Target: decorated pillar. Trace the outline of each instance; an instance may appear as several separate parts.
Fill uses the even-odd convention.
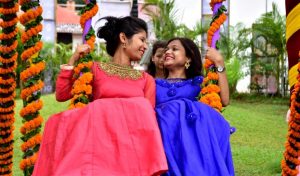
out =
[[[222,109],[222,105],[221,100],[219,93],[220,93],[220,89],[218,85],[218,73],[217,75],[215,66],[212,61],[206,58],[205,57],[204,67],[206,72],[206,76],[204,80],[203,81],[203,87],[201,90],[200,94],[201,96],[200,101],[204,103],[209,105],[219,111],[223,110]],[[210,25],[209,29],[207,33],[207,46],[209,47],[216,48],[216,44],[220,37],[220,28],[222,24],[226,21],[227,17],[225,13],[227,10],[223,4],[223,0],[211,0],[210,5],[213,12],[212,21]]]
[[[17,60],[18,56],[17,47],[18,43],[17,38],[18,29],[16,25],[18,22],[17,13],[19,10],[19,6],[17,2],[13,0],[0,0],[0,26],[2,29],[0,35],[0,175],[12,175],[13,157],[13,150],[14,134],[13,136],[15,117],[14,118],[15,112],[14,110],[15,106],[15,98],[16,78],[16,74],[15,70],[17,66]]]
[[[20,163],[20,167],[23,171],[24,175],[27,176],[31,175],[33,171],[34,165],[36,161],[42,137],[41,136],[41,128],[43,120],[40,114],[43,104],[42,100],[40,99],[41,95],[41,91],[44,85],[42,78],[42,73],[46,65],[44,61],[40,56],[40,52],[43,46],[40,33],[42,32],[43,27],[41,23],[43,19],[42,16],[43,9],[40,5],[39,1],[31,0],[20,0],[21,9],[24,13],[20,17],[20,23],[24,26],[24,30],[21,35],[21,42],[23,43],[24,49],[23,53],[21,54],[21,58],[24,66],[20,74],[20,78],[22,82],[21,98],[23,99],[23,107],[20,112],[20,114],[23,119],[23,125],[20,130],[22,134],[21,138],[23,142],[21,146],[21,149],[23,153],[23,158]]]
[[[287,140],[285,144],[284,158],[281,163],[282,171],[282,176],[294,176],[299,175],[300,157],[300,61],[299,63],[300,55],[300,0],[286,0],[286,43],[288,56],[289,66],[289,82],[291,93],[291,98],[289,123],[288,134]]]
[[[74,83],[73,88],[71,92],[72,96],[70,108],[79,108],[84,106],[90,102],[92,93],[92,87],[91,83],[93,78],[93,76],[91,72],[92,63],[92,57],[90,53],[85,55],[81,56],[74,70],[74,77],[76,80]],[[98,11],[97,1],[95,0],[86,0],[86,6],[81,10],[81,14],[80,23],[83,30],[83,43],[87,44],[91,47],[91,51],[93,51],[95,44],[94,46],[95,40],[95,32],[91,25],[92,19],[92,17],[96,15]]]

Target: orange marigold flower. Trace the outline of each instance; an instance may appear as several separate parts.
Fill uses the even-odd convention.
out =
[[[219,78],[218,74],[214,72],[210,72],[207,74],[207,78],[210,80],[218,80]]]
[[[23,52],[21,56],[22,60],[26,60],[36,53],[40,51],[42,49],[43,45],[44,44],[40,41],[41,42],[37,42],[34,47],[29,48]]]
[[[43,105],[42,101],[40,99],[34,102],[32,102],[25,107],[21,109],[20,114],[22,117],[31,113],[33,113],[41,109]]]
[[[38,8],[32,9],[31,9],[27,11],[23,14],[20,17],[20,21],[22,24],[26,24],[29,21],[33,19],[37,18],[37,17],[42,15],[43,10],[41,6],[36,7]]]

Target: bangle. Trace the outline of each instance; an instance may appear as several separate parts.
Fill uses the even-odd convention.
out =
[[[74,66],[67,64],[62,64],[64,65],[60,65],[60,69],[65,70],[73,70],[74,68]]]

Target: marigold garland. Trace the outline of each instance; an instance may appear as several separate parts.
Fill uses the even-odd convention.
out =
[[[20,131],[22,134],[25,134],[34,129],[42,125],[43,119],[40,115],[38,117],[32,120],[28,121],[25,123],[24,124],[21,128]]]
[[[15,28],[14,31],[13,31],[9,33],[1,33],[0,36],[0,40],[5,40],[10,39],[16,36],[18,32],[18,28]]]
[[[2,160],[9,157],[9,156],[13,155],[13,151],[9,151],[9,152],[5,154],[0,156],[0,160]]]
[[[0,0],[1,3],[5,3],[12,2],[12,0]]]
[[[212,1],[208,4],[212,7],[210,8],[213,9],[214,5],[218,3],[221,3],[226,0],[210,0]]]
[[[220,111],[222,110],[222,105],[220,95],[219,96],[220,89],[218,85],[218,75],[216,72],[215,67],[213,62],[207,58],[205,58],[204,67],[206,71],[207,75],[204,79],[202,85],[202,89],[200,93],[200,101],[213,107],[217,110]],[[208,47],[212,47],[212,41],[213,37],[220,28],[222,24],[226,21],[227,17],[223,10],[218,10],[217,14],[213,14],[214,16],[208,31],[207,32],[207,45]],[[222,3],[222,2],[226,0],[211,0],[210,5],[212,9],[213,10],[216,4]]]
[[[219,86],[218,86],[214,84],[209,84],[209,85],[203,88],[202,91],[203,94],[215,93],[219,93],[220,91],[220,90]]]
[[[9,146],[4,148],[0,148],[0,152],[2,153],[11,151],[12,149],[13,151],[13,145],[11,145]],[[0,169],[1,169],[1,168],[0,167]],[[1,173],[1,172],[0,171],[0,173]]]
[[[0,27],[5,28],[11,27],[17,24],[18,20],[17,16],[16,18],[15,18],[10,21],[4,21],[0,22]]]
[[[7,158],[2,161],[1,159],[0,161],[0,165],[6,165],[12,163],[12,158]]]
[[[93,76],[91,72],[92,63],[93,65],[92,59],[90,54],[87,54],[79,59],[79,63],[75,66],[74,71],[74,76],[77,80],[75,81],[71,92],[72,96],[71,103],[69,109],[85,107],[84,106],[89,103],[91,97],[92,91],[92,87],[91,85],[93,77]],[[90,26],[92,17],[96,15],[98,11],[98,6],[96,0],[86,0],[86,5],[83,9],[81,13],[80,24],[84,31],[84,42],[90,46],[92,52],[94,48],[95,38],[95,36],[94,31],[91,25]],[[85,35],[85,33],[87,29],[87,33]]]
[[[3,103],[6,103],[10,101],[14,100],[14,99],[16,95],[15,90],[14,92],[6,97],[1,99],[2,104]],[[3,115],[0,115],[3,117],[7,114]]]
[[[15,111],[14,113],[15,103],[14,99],[15,97],[15,92],[16,84],[15,79],[16,75],[15,70],[17,66],[17,59],[19,53],[15,52],[18,44],[16,38],[18,30],[16,26],[18,22],[17,13],[19,9],[19,5],[13,0],[0,0],[0,18],[2,18],[0,25],[2,29],[0,36],[1,43],[0,44],[0,129],[1,127],[0,134],[0,175],[12,176],[12,168],[13,164],[12,160],[13,156],[13,140],[14,136],[13,136],[15,117],[14,119]]]
[[[12,106],[4,108],[0,107],[0,113],[5,113],[3,114],[10,113],[14,110],[15,106],[15,102]],[[0,141],[1,141],[1,140],[0,139]]]
[[[222,13],[211,25],[207,33],[208,33],[207,38],[207,42],[208,46],[211,46],[212,44],[212,38],[215,33],[219,28],[220,30],[221,25],[226,21],[227,17],[225,13]]]
[[[11,62],[14,64],[12,66],[11,63],[7,63],[6,66],[7,67],[0,67],[0,73],[4,75],[7,74],[9,74],[15,71],[17,67],[17,62],[13,61],[15,62]]]
[[[33,101],[26,106],[21,109],[20,114],[23,117],[27,115],[32,114],[38,111],[42,108],[43,104],[43,102],[39,99],[40,100]]]
[[[37,159],[38,153],[34,153],[36,154],[32,155],[32,157],[27,158],[23,159],[20,163],[20,168],[23,170],[27,169],[25,168],[30,168],[34,166],[34,162],[35,163]]]
[[[38,25],[30,29],[23,33],[23,35],[21,37],[21,41],[24,43],[34,36],[41,32],[43,27],[41,24]]]
[[[42,139],[42,138],[41,134],[38,134],[34,136],[27,141],[21,145],[21,148],[23,152],[24,152],[35,146],[40,144]]]
[[[43,47],[43,43],[41,42],[37,42],[35,45],[27,49],[22,53],[21,57],[23,61],[28,59],[33,55],[36,53],[38,53],[42,48]]]
[[[30,87],[26,88],[24,88],[20,95],[22,99],[26,99],[26,98],[30,97],[30,95],[35,93],[42,89],[44,87],[44,83],[42,81],[38,81],[38,83]]]
[[[0,56],[0,61],[1,63],[5,63],[6,64],[11,63],[17,60],[18,56],[18,55],[16,52],[12,57],[8,58],[2,58],[4,57]]]
[[[27,81],[25,80],[35,75],[39,74],[44,70],[46,66],[45,62],[40,62],[36,64],[32,64],[31,67],[30,67],[26,69],[22,72],[21,71],[20,77],[22,81]]]
[[[0,127],[3,128],[7,128],[11,126],[15,121],[15,119],[5,119],[8,121],[0,123]]]
[[[87,69],[92,67],[93,62],[91,61],[89,62],[79,63],[76,67],[75,69],[74,67],[74,73],[76,76],[80,75],[81,70],[85,69],[86,67]]]
[[[37,18],[38,17],[42,15],[43,10],[41,6],[38,6],[38,7],[34,9],[30,9],[28,10],[23,14],[22,15],[21,17],[20,15],[20,22],[23,24],[25,24],[32,20]],[[21,6],[22,5],[29,3],[29,1],[25,1],[27,2],[22,3],[24,2],[20,2]]]
[[[4,45],[6,46],[0,46],[0,52],[5,53],[10,53],[16,49],[18,44],[18,41],[15,40],[13,44],[9,46]]]
[[[300,164],[300,159],[299,161],[300,153],[300,102],[300,60],[298,63],[298,71],[297,82],[294,86],[294,89],[291,96],[290,101],[291,99],[290,112],[289,126],[287,140],[285,144],[285,147],[284,158],[281,163],[282,173],[283,176],[294,176],[298,175],[299,170],[298,172],[297,166],[299,166]],[[299,53],[299,59],[300,57],[300,51]]]
[[[9,15],[10,14],[17,13],[19,10],[19,4],[17,3],[13,6],[15,7],[9,8],[2,8],[1,6],[0,10],[0,14]]]
[[[20,76],[23,86],[21,93],[21,97],[23,100],[23,107],[20,112],[20,114],[23,118],[23,126],[19,129],[23,135],[21,138],[24,142],[21,146],[22,151],[24,152],[22,161],[20,163],[20,168],[22,169],[25,176],[28,176],[32,174],[35,162],[37,158],[40,144],[42,138],[40,134],[43,118],[39,114],[39,112],[43,106],[43,102],[40,100],[41,92],[43,88],[44,84],[42,80],[42,73],[46,66],[44,59],[40,58],[39,54],[44,44],[40,40],[41,36],[39,33],[44,29],[41,23],[42,17],[41,17],[43,10],[38,1],[22,0],[20,0],[20,4],[24,13],[20,17],[20,22],[25,26],[25,30],[22,31],[21,40],[24,45],[24,50],[21,56],[22,61],[25,62],[27,67],[22,70]]]
[[[3,135],[8,135],[12,132],[10,131],[16,129],[14,127],[8,130],[4,130],[0,131],[0,135],[5,136]],[[8,154],[5,156],[9,155],[11,154]],[[10,153],[13,154],[13,152]]]
[[[1,88],[0,86],[0,95],[2,93],[3,94],[7,94],[11,92],[15,91],[16,86],[16,82],[14,82],[14,84],[13,82],[9,88]]]
[[[30,2],[32,0],[19,0],[20,5],[21,4],[25,4]]]

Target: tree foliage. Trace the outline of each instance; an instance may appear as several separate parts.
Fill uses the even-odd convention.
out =
[[[220,50],[225,60],[227,71],[226,70],[229,86],[230,92],[231,94],[235,92],[238,81],[246,75],[247,73],[243,72],[243,67],[245,68],[249,68],[249,65],[248,65],[251,54],[250,52],[251,42],[251,29],[245,27],[242,23],[239,23],[235,26],[230,26],[229,29],[229,35],[224,33],[221,33],[221,37],[217,44],[218,49]]]
[[[175,8],[175,0],[145,0],[145,3],[142,8],[146,14],[150,16],[153,24],[155,34],[157,39],[162,40],[167,40],[174,37],[186,37],[191,39],[194,40],[199,36],[208,30],[203,29],[200,20],[193,29],[188,28],[185,24],[178,24],[177,16],[177,12],[178,12]]]
[[[285,62],[286,62],[286,42],[285,38],[286,34],[285,21],[285,17],[280,14],[277,6],[274,2],[272,5],[272,11],[266,13],[261,16],[252,27],[253,33],[254,34],[265,39],[265,44],[258,44],[254,47],[260,46],[260,50],[265,57],[273,57],[276,59],[272,62],[264,64],[262,68],[267,77],[271,70],[275,74],[277,82],[277,88],[280,92],[284,94],[286,90],[286,79],[284,79],[287,74],[287,70]],[[253,38],[256,42],[260,42],[260,40],[256,40],[257,38]],[[269,50],[271,46],[271,51]]]

